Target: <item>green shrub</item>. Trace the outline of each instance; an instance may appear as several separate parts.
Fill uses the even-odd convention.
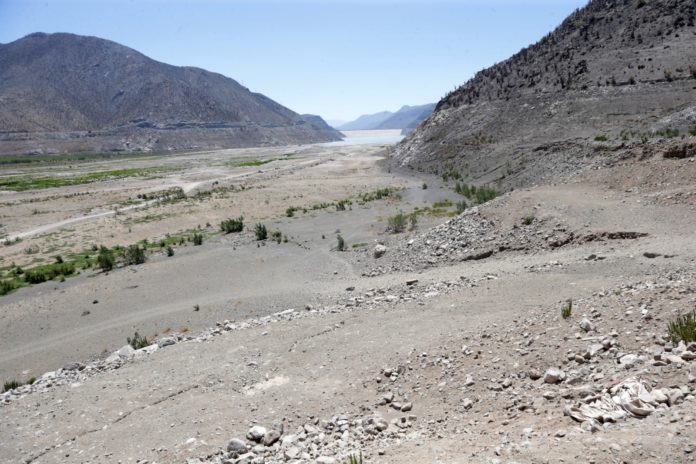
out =
[[[568,319],[572,314],[572,300],[569,299],[566,303],[561,309],[561,315],[563,319]]]
[[[353,203],[349,200],[344,200],[346,199],[342,200],[341,200],[336,203],[336,210],[339,211],[345,211],[347,206],[351,205]]]
[[[607,136],[605,135],[599,135],[594,137],[594,140],[598,142],[606,142],[609,140]]]
[[[341,235],[338,235],[337,238],[337,248],[336,246],[337,251],[343,252],[344,251],[347,249],[347,245],[345,241]]]
[[[175,253],[173,248],[171,246],[167,246],[166,249],[166,253],[168,257],[174,256]]]
[[[534,222],[535,218],[534,216],[526,216],[522,218],[522,224],[526,226],[528,226],[532,224]]]
[[[24,272],[24,278],[27,283],[32,284],[36,284],[52,280],[59,276],[68,276],[75,273],[75,267],[73,263],[57,263],[46,265],[38,266],[32,269],[29,269]]]
[[[690,135],[695,136],[696,136],[696,123],[689,131]]]
[[[13,381],[8,381],[4,382],[3,391],[3,393],[20,387],[20,386],[24,385],[23,383],[15,380],[11,380]]]
[[[14,290],[16,288],[14,283],[11,281],[0,281],[0,296],[3,296],[8,294]]]
[[[345,463],[346,464],[363,464],[363,457],[361,452],[360,451],[359,455],[351,454],[348,457]]]
[[[115,259],[114,254],[112,250],[101,245],[97,258],[97,266],[102,270],[106,272],[112,270],[115,264]]]
[[[131,245],[126,248],[124,254],[124,265],[137,265],[145,263],[147,259],[145,252],[145,249],[140,247],[139,245],[135,244],[136,245]]]
[[[136,350],[142,348],[149,346],[150,344],[146,337],[141,337],[137,331],[134,334],[133,338],[127,336],[127,343]]]
[[[282,240],[282,232],[278,230],[271,232],[271,239],[275,241],[276,241],[276,243],[280,244]]]
[[[459,214],[463,213],[466,209],[468,205],[467,205],[466,201],[463,200],[456,203],[456,210],[458,214]]]
[[[417,228],[418,220],[417,214],[413,213],[409,215],[410,226],[409,230],[413,231]]]
[[[295,212],[299,209],[296,207],[290,207],[286,209],[286,216],[289,217],[293,217]]]
[[[203,241],[203,235],[200,233],[194,233],[192,237],[192,241],[194,246],[198,246],[202,245]]]
[[[391,233],[395,234],[403,232],[406,228],[407,220],[407,216],[403,212],[399,212],[399,213],[395,215],[388,218],[387,231]]]
[[[425,190],[428,188],[427,183],[424,182],[422,185],[422,189]]]
[[[258,222],[255,226],[255,235],[257,240],[260,241],[266,240],[268,236],[268,234],[266,226]]]
[[[242,232],[244,226],[243,222],[244,220],[242,216],[235,219],[227,219],[221,222],[220,227],[225,234]]]
[[[683,341],[687,343],[696,342],[696,310],[679,316],[668,323],[668,338],[674,343],[678,343],[679,341]]]

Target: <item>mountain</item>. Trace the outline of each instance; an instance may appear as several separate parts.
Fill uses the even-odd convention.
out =
[[[577,171],[619,147],[648,147],[662,139],[678,134],[686,136],[696,122],[696,6],[693,0],[594,0],[572,14],[555,30],[530,47],[525,48],[507,60],[484,70],[440,101],[433,114],[395,149],[391,156],[392,163],[433,172],[453,169],[468,179],[479,183],[496,182],[509,186],[534,184],[565,166],[570,171]]]
[[[402,108],[380,124],[376,129],[401,129],[408,132],[412,130],[428,117],[429,117],[435,108],[436,103],[417,106],[403,106]]]
[[[383,122],[390,118],[394,113],[387,111],[383,111],[375,114],[363,115],[353,121],[348,122],[336,128],[341,131],[364,130],[374,130]]]
[[[35,33],[0,47],[0,152],[92,150],[161,150],[320,142],[339,140],[341,135],[319,118],[301,116],[259,93],[253,93],[229,77],[192,67],[177,67],[155,61],[132,49],[104,39],[61,33],[53,34]]]
[[[408,130],[414,128],[431,114],[435,107],[435,103],[417,106],[404,106],[395,113],[387,111],[369,115],[364,115],[353,121],[337,127],[340,131],[361,130],[377,130],[400,129]]]

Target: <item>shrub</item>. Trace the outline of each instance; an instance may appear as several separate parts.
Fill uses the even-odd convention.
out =
[[[258,222],[255,226],[255,235],[257,240],[259,241],[266,240],[268,236],[268,234],[266,226]]]
[[[608,141],[608,137],[605,135],[599,135],[594,137],[594,140],[598,142],[606,142]]]
[[[4,382],[3,391],[3,393],[14,389],[18,388],[23,385],[23,383],[15,380],[11,380],[13,381],[8,381]]]
[[[171,246],[167,246],[166,249],[166,253],[168,257],[174,256],[175,253],[173,248]]]
[[[388,222],[387,231],[394,234],[400,233],[404,231],[406,227],[407,220],[407,216],[403,212],[399,212],[399,213],[395,215],[388,218]]]
[[[203,235],[200,233],[194,233],[192,237],[192,241],[194,246],[198,246],[202,245],[203,241]]]
[[[286,216],[289,217],[293,217],[296,210],[297,212],[298,208],[294,207],[290,207],[286,209]]]
[[[425,190],[428,188],[427,182],[426,184],[425,181],[422,185],[422,189]]]
[[[690,130],[689,132],[691,134],[689,135],[696,136],[696,123]]]
[[[145,263],[147,259],[145,252],[145,249],[136,244],[137,245],[131,245],[126,248],[124,254],[124,265],[137,265]]]
[[[271,232],[271,236],[272,240],[276,241],[276,243],[280,244],[282,240],[282,232],[278,230]]]
[[[53,264],[39,266],[35,268],[26,270],[24,273],[24,278],[27,283],[36,284],[51,280],[59,276],[65,276],[75,274],[75,266],[71,263],[55,263]]]
[[[680,315],[675,319],[668,323],[668,336],[671,341],[675,343],[682,341],[687,343],[696,341],[696,309],[691,312]]]
[[[114,254],[112,250],[101,245],[97,258],[97,266],[101,269],[106,272],[112,270],[115,264],[115,259]]]
[[[141,337],[137,331],[134,334],[133,338],[127,336],[127,343],[136,350],[142,348],[149,346],[150,344],[146,337]]]
[[[409,217],[410,225],[410,229],[408,229],[412,231],[415,230],[417,227],[418,219],[416,214],[414,213],[412,213]]]
[[[526,216],[522,218],[522,224],[526,226],[530,225],[534,222],[535,218],[534,216]]]
[[[3,296],[8,294],[14,290],[15,288],[15,284],[11,281],[0,281],[0,296]]]
[[[241,216],[235,219],[227,219],[221,222],[220,227],[225,234],[242,232],[244,226],[243,221],[243,217]]]
[[[342,252],[346,250],[347,246],[345,242],[345,241],[341,235],[338,235],[337,238],[337,251],[338,251]]]
[[[346,210],[346,206],[350,205],[353,203],[349,200],[344,200],[341,200],[336,203],[336,210],[339,211],[344,211]]]
[[[563,319],[568,319],[572,314],[572,300],[569,299],[566,303],[561,309],[561,315]]]
[[[456,210],[458,214],[459,214],[463,213],[466,209],[468,205],[467,205],[466,201],[462,200],[462,201],[456,203]]]

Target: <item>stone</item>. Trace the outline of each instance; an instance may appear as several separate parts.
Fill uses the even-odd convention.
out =
[[[590,332],[594,330],[594,326],[593,325],[587,318],[583,318],[579,324],[581,329],[586,332]]]
[[[73,362],[66,364],[63,368],[64,371],[75,371],[84,369],[84,365],[78,362]]]
[[[412,410],[413,406],[414,405],[410,402],[406,402],[408,403],[404,403],[401,407],[401,411],[403,412],[407,412]]]
[[[271,446],[279,440],[281,436],[281,433],[277,430],[274,429],[267,431],[263,438],[263,445],[267,446]]]
[[[173,345],[177,343],[177,341],[175,337],[167,337],[160,339],[157,343],[160,348]]]
[[[556,384],[562,382],[566,377],[566,373],[561,370],[554,368],[550,368],[545,372],[543,381],[550,384]]]
[[[242,454],[247,453],[247,447],[246,443],[242,440],[237,438],[233,438],[227,445],[227,450],[231,455],[231,457],[235,458]]]
[[[637,355],[633,354],[628,354],[623,356],[622,356],[619,361],[621,365],[628,369],[642,362],[640,358]]]
[[[283,453],[286,460],[293,460],[297,459],[300,455],[301,454],[301,450],[297,447],[296,446],[292,446],[288,448]]]
[[[462,402],[462,407],[466,410],[471,409],[472,405],[473,407],[473,402],[471,399],[467,398],[465,398]]]
[[[335,458],[331,457],[323,456],[321,456],[316,459],[316,463],[319,464],[335,464],[336,461]]]
[[[604,351],[604,345],[602,344],[592,344],[587,350],[585,354],[585,357],[589,359],[595,356]]]
[[[114,353],[120,358],[124,359],[128,359],[132,358],[135,354],[135,349],[130,345],[128,343]]]
[[[381,244],[377,244],[379,245],[376,245],[373,252],[375,260],[376,259],[378,259],[382,257],[387,251],[387,247]]]
[[[256,425],[249,429],[247,433],[246,438],[252,441],[256,442],[260,442],[265,436],[267,432],[266,428],[261,426]]]
[[[235,462],[235,464],[252,464],[256,456],[255,454],[250,452],[242,455],[238,457],[238,458]]]

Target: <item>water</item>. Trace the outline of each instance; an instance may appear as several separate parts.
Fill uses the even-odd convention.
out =
[[[374,144],[381,145],[393,145],[398,143],[404,138],[401,134],[401,130],[370,130],[366,131],[347,131],[343,132],[346,138],[342,141],[336,142],[332,142],[321,144],[323,146],[337,146],[360,145]]]

